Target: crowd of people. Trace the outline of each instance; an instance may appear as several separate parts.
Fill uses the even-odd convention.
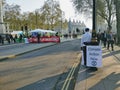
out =
[[[109,50],[110,49],[110,46],[112,51],[114,51],[114,45],[116,43],[116,35],[112,33],[112,31],[109,30],[108,31],[104,31],[104,32],[98,32],[96,37],[97,38],[97,41],[99,45],[103,45],[104,46],[104,48],[107,48]],[[81,42],[88,42],[88,40],[87,40],[87,36],[89,39],[92,39],[92,35],[89,31],[89,34],[91,34],[91,35],[88,36],[88,35],[86,35],[86,33],[88,33],[88,31],[86,32],[86,29],[85,29],[85,34],[84,33],[82,38],[84,38],[83,40],[81,39]],[[81,46],[84,46],[81,44]],[[88,29],[88,28],[87,28]],[[85,37],[85,38],[84,37]],[[90,41],[90,40],[89,40]]]
[[[91,33],[89,28],[86,28],[85,31],[86,32],[82,35],[81,40],[81,49],[83,53],[83,58],[84,62],[83,60],[85,67],[87,65],[86,62],[87,51],[86,46],[89,45],[97,45],[102,46],[103,45],[105,49],[106,47],[109,51],[110,47],[111,45],[111,50],[114,51],[114,44],[116,40],[115,34],[113,34],[110,30],[99,33],[101,32],[99,32],[95,35],[97,36],[93,38],[98,41],[93,42],[92,39],[93,41],[92,34],[93,33]]]
[[[109,30],[108,31],[100,32],[99,31],[96,35],[97,41],[99,45],[103,45],[105,49],[106,47],[109,51],[111,45],[111,50],[114,51],[114,45],[116,42],[116,35],[111,32],[113,31]],[[84,42],[90,42],[92,38],[92,33],[89,32],[89,28],[87,28],[86,27],[85,32],[82,36],[81,43],[82,48],[84,46]],[[88,35],[88,33],[89,33],[89,34]]]
[[[109,50],[111,45],[111,49],[113,52],[114,48],[114,43],[116,43],[116,38],[115,34],[112,33],[112,31],[105,31],[101,33],[99,33],[101,32],[97,33],[97,39],[100,45],[104,44],[102,45]]]
[[[19,37],[16,33],[15,35],[9,34],[0,34],[0,44],[3,44],[1,45],[5,44],[5,42],[6,40],[8,44],[13,43],[15,43],[20,42],[21,44],[23,37],[22,33],[21,35],[20,33]]]

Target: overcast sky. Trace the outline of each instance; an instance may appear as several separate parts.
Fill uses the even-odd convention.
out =
[[[86,19],[83,17],[79,15],[76,15],[74,9],[72,5],[72,2],[69,2],[72,0],[59,0],[61,9],[65,12],[65,16],[68,21],[70,17],[72,21],[73,19],[76,20],[84,21],[87,26],[91,28],[91,21],[87,19]],[[40,8],[44,3],[44,0],[6,0],[7,3],[11,5],[12,4],[16,4],[21,6],[21,8],[22,12],[33,11],[36,9]]]

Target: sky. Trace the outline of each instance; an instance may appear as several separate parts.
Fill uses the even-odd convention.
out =
[[[74,8],[72,4],[71,0],[59,0],[60,4],[60,6],[63,12],[64,10],[65,13],[65,17],[67,20],[71,19],[71,20],[75,19],[73,20],[77,20],[85,23],[87,27],[91,28],[91,23],[92,23],[90,19],[86,18],[82,15],[76,15],[75,12]],[[34,11],[36,9],[41,8],[44,3],[45,0],[6,0],[7,3],[11,5],[12,4],[16,4],[21,6],[21,12]]]

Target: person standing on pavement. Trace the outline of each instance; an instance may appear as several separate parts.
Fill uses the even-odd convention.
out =
[[[22,38],[23,38],[22,34],[20,34],[19,39],[20,44],[22,42]]]
[[[15,43],[13,36],[10,34],[9,35],[11,42],[14,42]]]
[[[97,34],[97,40],[98,44],[100,44],[101,38],[101,33],[99,31]]]
[[[0,43],[2,43],[2,36],[0,34]]]
[[[114,49],[114,45],[113,47],[114,41],[114,37],[112,32],[110,30],[107,35],[107,41],[108,43],[107,48],[109,51],[109,46],[111,45],[112,52]]]
[[[3,38],[1,34],[0,36],[0,44],[1,42],[3,46],[4,43],[4,36]]]
[[[16,33],[13,37],[14,42],[16,43],[18,38]]]
[[[38,43],[40,43],[40,34],[38,32],[37,37]]]
[[[107,41],[107,35],[106,31],[104,31],[103,36],[103,41],[104,47],[106,47]]]
[[[87,28],[86,27],[85,32],[82,36],[81,39],[81,48],[83,51],[84,63],[85,66],[86,64],[86,45],[84,44],[91,42],[92,36],[92,34],[88,31],[91,29]]]
[[[6,39],[8,42],[9,45],[11,41],[10,42],[10,38],[9,34],[6,34]]]

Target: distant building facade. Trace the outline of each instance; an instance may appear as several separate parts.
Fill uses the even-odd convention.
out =
[[[68,26],[68,32],[72,34],[83,33],[84,30],[86,26],[84,23],[85,22],[77,21],[74,20],[72,22],[71,19],[69,19]]]

